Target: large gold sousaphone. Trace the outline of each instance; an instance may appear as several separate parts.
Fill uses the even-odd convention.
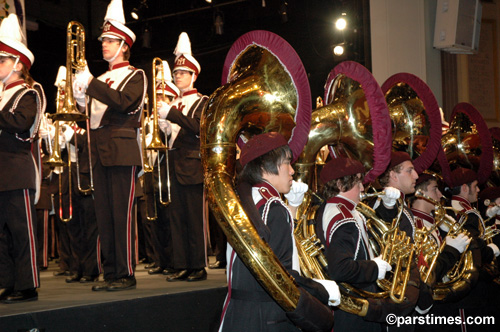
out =
[[[237,142],[241,136],[248,138],[256,134],[273,131],[279,132],[287,139],[294,156],[298,156],[305,145],[310,122],[311,100],[308,80],[304,69],[297,55],[288,43],[278,36],[266,31],[253,31],[242,36],[233,45],[226,58],[223,74],[223,85],[212,94],[203,112],[200,131],[202,160],[209,203],[211,209],[233,248],[256,279],[269,294],[287,313],[294,312],[303,298],[307,296],[299,287],[258,232],[252,215],[248,215],[239,196],[234,187],[235,168],[237,151]],[[331,328],[332,319],[330,310],[325,306],[319,306],[318,310],[325,313],[326,321],[314,323],[321,325],[322,330]],[[306,331],[307,327],[299,326]]]

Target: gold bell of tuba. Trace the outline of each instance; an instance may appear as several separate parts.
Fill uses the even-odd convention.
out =
[[[381,87],[384,93],[388,107],[392,125],[392,146],[394,150],[407,152],[413,160],[413,164],[417,173],[419,174],[430,167],[436,158],[441,146],[442,125],[440,111],[436,98],[426,83],[416,76],[408,73],[398,73],[388,78]]]
[[[305,145],[310,122],[311,98],[307,77],[299,57],[288,43],[275,34],[265,31],[252,31],[240,37],[233,45],[226,58],[223,71],[223,86],[217,89],[210,97],[202,115],[200,132],[201,142],[201,154],[210,208],[227,237],[229,242],[240,258],[261,285],[285,312],[290,313],[295,310],[302,296],[301,290],[266,242],[260,236],[252,220],[252,216],[248,215],[239,196],[234,187],[234,181],[238,139],[242,136],[248,138],[257,134],[274,131],[279,132],[287,139],[294,156],[298,156]],[[325,307],[321,307],[327,321],[316,323],[323,324],[323,329],[331,329],[331,312]]]
[[[442,175],[446,183],[451,183],[451,171],[458,167],[473,169],[478,174],[478,184],[482,184],[486,182],[490,176],[493,166],[493,149],[492,138],[487,125],[479,111],[472,105],[468,103],[459,103],[454,108],[452,113],[448,132],[442,136],[441,143],[443,152],[438,155],[439,166],[441,167]]]

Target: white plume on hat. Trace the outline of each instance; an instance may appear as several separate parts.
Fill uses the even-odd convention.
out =
[[[178,40],[174,53],[177,57],[181,55],[186,54],[192,55],[190,39],[186,32],[182,32],[179,36]]]
[[[135,34],[129,28],[125,26],[125,17],[123,9],[123,5],[122,0],[111,0],[107,8],[107,11],[104,20],[104,26],[103,24],[104,32],[100,35],[99,40],[105,37],[125,40],[126,43],[131,47],[134,42],[135,42],[136,38]],[[113,27],[107,27],[107,24],[111,24]]]
[[[197,75],[201,72],[201,68],[199,64],[196,59],[192,56],[191,45],[189,37],[186,32],[182,32],[179,36],[177,44],[174,53],[176,57],[173,71],[180,70],[186,70],[194,73]],[[187,61],[179,61],[183,56]]]
[[[63,85],[63,83],[65,83],[67,71],[66,73],[66,67],[64,66],[60,66],[58,70],[58,71],[55,83],[53,84],[57,87],[59,87]]]
[[[179,89],[175,85],[172,81],[172,76],[170,68],[167,61],[163,60],[161,66],[157,66],[156,79],[157,85],[156,92],[161,94],[162,93],[172,96],[177,97],[180,93]],[[162,77],[166,87],[163,92],[161,86],[162,82]],[[163,74],[162,72],[162,68],[163,66]]]
[[[27,47],[27,42],[26,38],[21,29],[18,18],[16,14],[11,13],[8,17],[3,19],[0,25],[0,42],[4,44],[0,46],[0,53],[11,56],[19,56],[21,61],[29,68],[33,64],[34,60],[34,56],[31,51]],[[10,47],[14,50],[9,50]]]
[[[106,14],[104,20],[105,21],[114,21],[119,23],[124,24],[126,23],[122,4],[122,0],[111,0],[110,4],[108,5]]]
[[[162,78],[166,81],[172,81],[172,76],[170,68],[167,61],[163,60],[162,63],[163,70],[163,74],[162,75],[161,66],[157,66],[157,73],[156,78],[157,80],[161,80]]]

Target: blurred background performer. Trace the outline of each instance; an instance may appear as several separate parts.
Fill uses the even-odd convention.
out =
[[[149,221],[145,217],[145,231],[150,233],[147,237],[151,239],[151,246],[154,258],[155,266],[148,270],[148,274],[160,274],[169,275],[173,272],[173,252],[170,221],[168,217],[169,207],[163,205],[160,201],[159,189],[160,174],[161,178],[162,200],[164,202],[168,201],[168,182],[166,168],[166,160],[163,150],[158,158],[156,153],[152,153],[152,160],[154,167],[153,173],[145,176],[145,183],[144,194],[149,195],[148,204],[156,204],[156,207],[147,206],[150,215],[157,211],[157,220]],[[162,67],[157,65],[156,72],[156,92],[157,110],[166,105],[170,105],[173,100],[177,98],[180,94],[179,90],[172,81],[172,75],[167,61],[162,61]],[[161,132],[171,134],[171,129],[170,123],[164,119],[159,119],[159,125]],[[146,138],[146,146],[149,145],[152,139],[152,127]],[[149,121],[149,125],[153,125],[153,121]]]
[[[184,32],[180,34],[176,48],[174,52],[176,56],[173,72],[174,82],[181,93],[179,97],[173,100],[172,105],[163,105],[159,111],[160,118],[170,121],[171,131],[168,145],[171,149],[169,153],[169,160],[172,202],[169,207],[169,217],[171,225],[173,251],[173,266],[175,273],[167,277],[167,281],[174,281],[183,280],[192,281],[205,280],[207,276],[205,268],[206,263],[204,234],[203,211],[203,175],[200,152],[200,119],[203,108],[208,98],[198,93],[193,85],[202,69],[191,53],[191,45],[188,35]]]
[[[132,213],[136,180],[141,159],[138,137],[138,130],[147,87],[147,81],[144,72],[131,66],[128,61],[132,45],[135,40],[135,35],[125,24],[123,9],[121,0],[112,0],[108,7],[104,21],[103,32],[99,38],[102,43],[103,58],[109,63],[109,70],[97,78],[92,77],[87,65],[84,70],[76,73],[73,85],[74,96],[82,110],[87,105],[90,111],[90,130],[94,185],[94,198],[96,202],[96,214],[102,250],[104,277],[104,281],[93,286],[91,290],[98,291],[108,290],[112,291],[135,289],[136,283],[134,272],[135,268],[134,249],[135,234]]]
[[[39,272],[37,264],[35,196],[40,184],[40,176],[37,162],[32,154],[32,150],[38,150],[38,141],[33,139],[37,134],[40,117],[43,111],[43,100],[38,90],[33,88],[34,82],[29,73],[30,68],[34,61],[34,56],[26,46],[26,39],[21,30],[16,14],[11,14],[3,20],[0,27],[0,78],[3,83],[0,105],[0,167],[3,175],[0,181],[0,210],[3,214],[0,218],[0,232],[10,233],[12,246],[7,257],[13,263],[0,267],[1,280],[6,280],[5,288],[0,295],[0,300],[5,303],[13,303],[34,300],[38,298],[36,288],[40,286]]]

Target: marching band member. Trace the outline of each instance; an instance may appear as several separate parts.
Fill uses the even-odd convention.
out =
[[[398,200],[402,194],[403,210],[399,225],[399,229],[405,232],[410,238],[412,243],[414,242],[415,232],[417,228],[413,214],[407,205],[404,196],[415,193],[415,186],[418,175],[414,168],[412,160],[408,153],[403,151],[393,151],[391,154],[391,159],[388,167],[384,173],[378,179],[380,184],[384,189],[385,194],[377,198],[372,204],[373,208],[382,219],[386,221],[391,221],[396,217]],[[420,314],[426,314],[431,308],[433,304],[432,292],[428,284],[420,280],[420,294],[415,311]],[[406,328],[413,330],[412,327],[407,326]]]
[[[34,82],[29,73],[30,68],[34,61],[34,56],[26,46],[26,39],[21,30],[16,14],[12,14],[3,19],[0,26],[0,79],[3,83],[0,104],[0,162],[3,176],[0,181],[0,210],[2,214],[0,221],[0,231],[4,235],[9,232],[12,242],[12,247],[7,258],[13,263],[0,265],[0,280],[7,280],[4,285],[5,289],[0,295],[0,300],[4,303],[12,303],[37,300],[38,296],[36,289],[40,286],[39,271],[37,264],[35,197],[39,176],[34,157],[31,151],[34,145],[38,149],[38,142],[32,138],[36,134],[39,119],[43,105],[42,98],[37,90],[33,88]]]
[[[173,250],[171,235],[171,226],[168,216],[169,208],[162,205],[159,201],[160,197],[156,195],[157,201],[151,203],[157,205],[156,209],[158,212],[158,220],[151,222],[144,217],[145,230],[150,240],[154,258],[155,266],[148,270],[148,274],[160,274],[169,275],[173,273]],[[172,75],[167,61],[162,61],[162,67],[157,66],[156,89],[157,110],[161,109],[165,105],[170,105],[180,94],[179,90],[172,81]],[[158,158],[153,158],[154,164],[154,171],[149,181],[145,181],[144,194],[151,194],[153,190],[159,190],[158,185],[158,167],[160,167],[162,182],[163,197],[168,196],[167,187],[166,158],[161,156],[160,165],[157,164]],[[170,122],[164,119],[158,119],[160,129],[167,134],[171,133],[171,127]],[[152,137],[151,133],[146,136],[146,145],[148,145]],[[154,208],[146,207],[150,211]],[[153,185],[147,185],[153,183]]]
[[[488,187],[480,191],[479,197],[482,204],[479,204],[479,210],[484,219],[490,219],[490,221],[486,224],[491,226],[493,229],[500,230],[500,187]],[[495,236],[492,240],[495,245],[500,248],[500,236]]]
[[[456,237],[446,236],[444,240],[446,244],[443,250],[438,256],[431,283],[437,282],[441,281],[446,274],[455,264],[469,244],[471,240],[468,236],[463,233],[459,233]],[[420,229],[426,228],[431,229],[435,224],[435,220],[432,213],[435,209],[435,205],[422,198],[415,197],[412,202],[411,210],[414,216],[416,226]],[[435,177],[425,173],[420,175],[416,182],[416,190],[420,190],[423,194],[439,203],[442,195],[438,187],[438,183]],[[443,241],[439,228],[435,228],[431,233],[432,238],[439,248]]]
[[[109,70],[97,78],[93,77],[88,68],[76,73],[73,88],[75,98],[81,109],[88,106],[90,117],[90,130],[94,185],[94,198],[96,202],[96,214],[103,259],[104,281],[94,285],[92,291],[116,291],[136,288],[134,250],[135,235],[132,214],[136,179],[141,161],[140,147],[137,139],[141,113],[147,88],[147,81],[144,72],[131,66],[128,61],[131,47],[135,40],[135,34],[126,26],[121,0],[112,0],[108,7],[101,36],[103,59],[109,63]]]
[[[355,209],[360,200],[360,194],[365,190],[362,183],[365,170],[360,162],[349,158],[339,157],[331,160],[325,165],[320,174],[320,179],[323,184],[322,196],[326,201],[326,205],[317,212],[317,233],[325,248],[325,252],[328,263],[328,276],[337,282],[346,282],[360,289],[375,292],[379,291],[376,280],[385,278],[386,272],[391,270],[391,265],[379,257],[375,257],[368,241],[369,235],[366,228],[366,219]],[[362,317],[340,310],[335,310],[334,331],[382,331],[382,323],[366,320]],[[385,320],[385,316],[379,318]]]
[[[481,253],[482,264],[487,264],[500,255],[500,251],[496,244],[492,243],[487,244],[481,237],[482,230],[486,228],[484,221],[478,210],[472,207],[472,203],[477,203],[479,190],[477,176],[476,172],[470,169],[459,167],[452,171],[450,187],[452,196],[451,203],[452,208],[462,213],[462,217],[456,218],[460,224],[466,219],[463,229],[468,231],[471,236],[474,240]]]
[[[228,269],[227,273],[229,289],[225,304],[219,331],[299,331],[295,324],[301,321],[311,323],[310,330],[319,331],[330,331],[333,317],[329,309],[317,301],[320,300],[324,305],[330,302],[334,305],[340,304],[340,294],[337,284],[330,280],[318,280],[318,282],[299,276],[299,260],[293,237],[293,213],[302,202],[307,185],[292,181],[293,169],[290,164],[292,153],[284,137],[278,133],[272,132],[253,136],[242,149],[240,161],[243,167],[238,180],[238,189],[241,199],[257,210],[255,213],[261,217],[263,227],[267,233],[265,239],[282,264],[292,275],[301,287],[301,298],[309,309],[307,313],[301,312],[298,304],[296,312],[286,313],[261,286],[232,248],[228,245]],[[281,198],[280,194],[284,194],[288,201],[288,207]]]
[[[194,84],[202,68],[191,53],[191,46],[188,35],[184,31],[180,36],[174,53],[176,57],[173,69],[174,82],[181,94],[169,105],[163,105],[159,111],[160,118],[168,120],[171,127],[168,145],[171,149],[169,153],[171,192],[172,201],[169,207],[169,217],[171,225],[173,253],[173,266],[175,273],[167,277],[167,281],[178,281],[182,280],[193,281],[205,280],[207,276],[205,268],[206,263],[204,234],[203,211],[203,184],[204,180],[200,152],[200,119],[202,110],[208,98],[198,93]]]

